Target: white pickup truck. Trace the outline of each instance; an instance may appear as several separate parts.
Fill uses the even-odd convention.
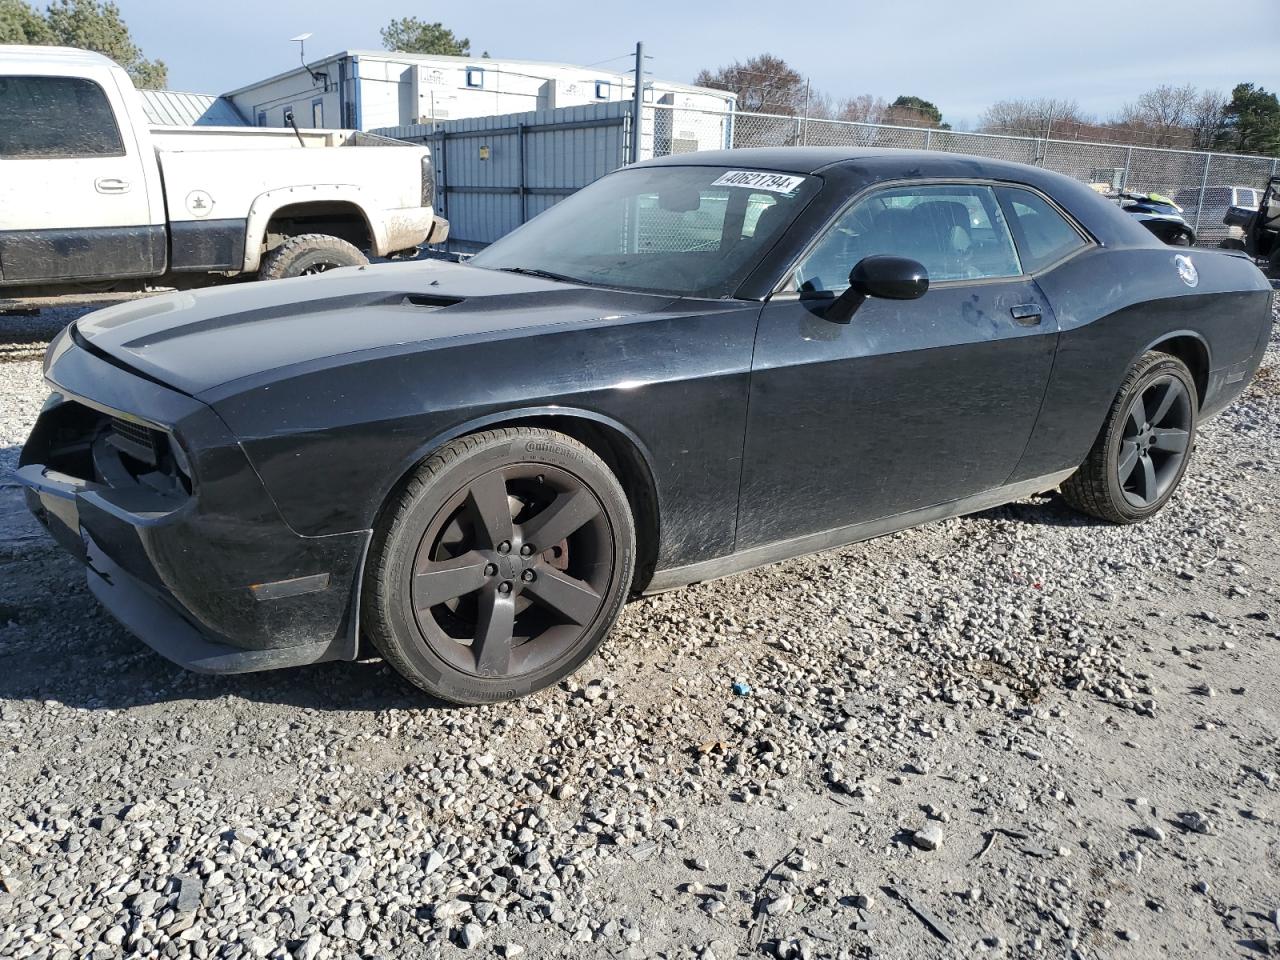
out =
[[[433,213],[434,178],[428,149],[353,131],[199,127],[149,128],[140,96],[123,69],[102,55],[68,48],[0,45],[0,298],[157,285],[188,288],[239,277],[282,278],[367,262],[366,256],[394,257],[446,239],[448,224]]]

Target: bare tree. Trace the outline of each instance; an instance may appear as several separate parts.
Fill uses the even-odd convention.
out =
[[[1205,90],[1200,93],[1191,109],[1190,124],[1194,139],[1193,147],[1209,150],[1214,145],[1215,139],[1222,125],[1224,113],[1229,99],[1219,90]]]
[[[1043,97],[1032,99],[1019,98],[998,101],[986,110],[980,121],[979,128],[982,132],[1011,134],[1027,136],[1047,136],[1060,121],[1075,124],[1087,123],[1088,119],[1081,111],[1076,100],[1063,98]]]
[[[874,97],[868,94],[864,94],[859,96],[846,99],[840,102],[835,115],[837,119],[867,123],[884,123],[891,109],[890,105],[884,98]]]
[[[778,57],[766,53],[713,70],[701,70],[694,80],[695,85],[736,92],[738,109],[749,112],[796,115],[804,111],[807,85],[804,77]]]
[[[1182,147],[1190,145],[1192,137],[1190,130],[1191,116],[1200,92],[1192,85],[1174,86],[1165,84],[1144,92],[1136,101],[1125,105],[1115,119],[1114,124],[1132,131],[1137,139],[1161,147]]]

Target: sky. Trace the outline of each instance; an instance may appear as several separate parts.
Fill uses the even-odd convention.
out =
[[[1105,117],[1157,84],[1189,84],[1228,92],[1236,83],[1250,81],[1275,92],[1280,86],[1280,37],[1275,20],[1277,0],[1235,0],[1230,4],[1193,0],[810,0],[802,3],[647,0],[641,3],[475,0],[450,4],[403,0],[115,0],[146,56],[166,61],[171,89],[218,94],[285,70],[297,64],[297,47],[288,38],[309,31],[308,60],[344,49],[380,49],[379,29],[391,19],[409,15],[440,22],[471,41],[473,53],[626,69],[636,41],[644,40],[653,77],[687,83],[698,72],[767,51],[781,57],[832,97],[917,95],[937,103],[946,120],[961,128],[976,124],[986,106],[1001,98],[1052,96],[1076,99],[1085,112]]]

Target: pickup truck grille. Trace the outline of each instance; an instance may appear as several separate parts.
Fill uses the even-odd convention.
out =
[[[149,465],[156,466],[159,460],[160,438],[156,430],[113,416],[110,422],[110,442],[125,454]]]

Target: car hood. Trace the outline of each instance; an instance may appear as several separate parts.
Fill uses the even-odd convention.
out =
[[[182,292],[122,304],[93,313],[78,321],[72,333],[78,345],[193,397],[236,380],[327,358],[394,346],[452,338],[518,335],[531,329],[656,311],[674,301],[672,296],[606,290],[441,261],[422,261],[336,270],[322,275],[287,280],[247,283],[196,292]]]

